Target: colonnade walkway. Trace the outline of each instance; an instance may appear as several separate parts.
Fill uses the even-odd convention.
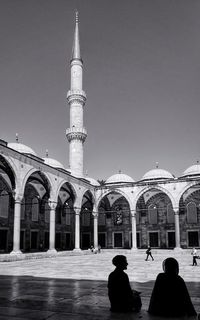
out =
[[[158,273],[162,271],[162,262],[166,257],[173,256],[179,261],[180,269],[180,274],[184,279],[197,312],[200,312],[200,260],[197,260],[198,266],[192,266],[192,257],[189,250],[179,252],[164,250],[152,251],[154,257],[154,261],[145,261],[145,250],[140,250],[137,252],[125,250],[105,250],[98,254],[89,253],[71,254],[69,251],[50,258],[28,259],[19,261],[5,262],[0,262],[0,320],[45,319],[53,320],[57,319],[61,320],[65,319],[76,320],[95,320],[99,319],[106,320],[125,319],[129,320],[138,319],[148,320],[161,319],[158,317],[150,317],[147,312],[150,297],[155,279]],[[107,279],[109,274],[114,268],[111,262],[115,254],[125,254],[129,263],[127,272],[133,288],[142,292],[141,296],[143,304],[142,311],[137,314],[133,313],[123,314],[114,314],[109,311],[109,303],[107,295]]]

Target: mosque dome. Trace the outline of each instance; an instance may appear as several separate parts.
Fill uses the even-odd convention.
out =
[[[127,175],[122,173],[117,173],[119,174],[115,174],[110,177],[106,180],[106,183],[119,183],[134,182],[134,181],[131,177]]]
[[[157,168],[155,169],[153,169],[149,171],[143,176],[141,180],[143,181],[144,180],[149,180],[166,179],[170,179],[174,178],[172,174],[169,172],[163,169]]]
[[[183,172],[182,177],[189,176],[193,176],[200,175],[200,164],[198,163],[194,165],[193,165],[188,168]]]
[[[8,143],[8,145],[7,146],[12,149],[18,152],[25,154],[29,154],[34,156],[38,156],[37,155],[34,150],[27,146],[18,142],[14,142],[16,143]]]
[[[90,177],[86,177],[85,179],[89,181],[92,185],[97,186],[99,186],[100,185],[98,181]]]
[[[63,165],[58,161],[52,158],[46,157],[47,158],[43,158],[45,164],[46,164],[55,168],[58,168],[65,169]]]

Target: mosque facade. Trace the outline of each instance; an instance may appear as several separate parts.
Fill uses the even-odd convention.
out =
[[[58,250],[73,250],[77,251],[88,249],[92,244],[95,248],[100,244],[102,248],[123,248],[135,250],[148,247],[181,250],[185,248],[200,247],[200,164],[196,163],[185,170],[180,177],[175,177],[168,171],[157,167],[147,172],[139,181],[135,181],[127,175],[120,172],[108,178],[105,182],[101,183],[85,175],[83,168],[83,149],[87,134],[83,124],[83,117],[86,100],[86,95],[82,88],[83,62],[81,58],[79,39],[79,27],[78,14],[76,14],[75,32],[71,63],[71,87],[67,94],[67,101],[70,112],[70,127],[66,131],[66,137],[69,143],[69,160],[70,168],[66,168],[58,161],[49,157],[47,153],[45,158],[39,157],[33,149],[21,143],[17,139],[12,144],[0,139],[0,253],[8,253],[12,255],[22,255],[23,253],[45,251],[56,254]]]

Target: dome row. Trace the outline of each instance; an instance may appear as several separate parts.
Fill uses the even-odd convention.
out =
[[[141,181],[147,181],[165,179],[174,179],[174,176],[169,172],[165,170],[158,168],[149,171],[142,177]],[[24,154],[30,155],[37,156],[37,155],[34,150],[27,146],[18,142],[14,143],[8,143],[8,147],[14,150]],[[118,173],[113,175],[106,180],[107,185],[108,184],[113,183],[118,183],[135,182],[131,177],[127,175],[122,173]],[[183,172],[182,177],[186,177],[200,175],[200,164],[196,163],[198,164],[193,165],[188,168]],[[58,161],[54,159],[47,157],[43,159],[45,164],[46,164],[55,168],[58,168],[65,169],[63,165]],[[93,185],[98,186],[99,184],[95,179],[87,177],[86,180],[87,180]]]

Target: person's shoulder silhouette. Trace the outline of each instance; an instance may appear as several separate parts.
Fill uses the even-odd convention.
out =
[[[163,268],[164,272],[159,274],[156,279],[154,287],[152,293],[148,310],[149,313],[155,315],[167,317],[194,316],[196,312],[191,301],[187,288],[183,279],[178,275],[179,271],[179,265],[176,259],[170,257],[163,261]]]
[[[118,312],[127,312],[135,310],[135,311],[139,311],[141,307],[141,300],[139,294],[138,296],[136,292],[135,291],[135,296],[133,290],[131,288],[129,281],[128,275],[123,271],[127,269],[127,267],[128,263],[125,255],[118,255],[113,258],[112,262],[116,268],[113,272],[111,272],[108,278],[108,294],[111,305],[111,311]]]

